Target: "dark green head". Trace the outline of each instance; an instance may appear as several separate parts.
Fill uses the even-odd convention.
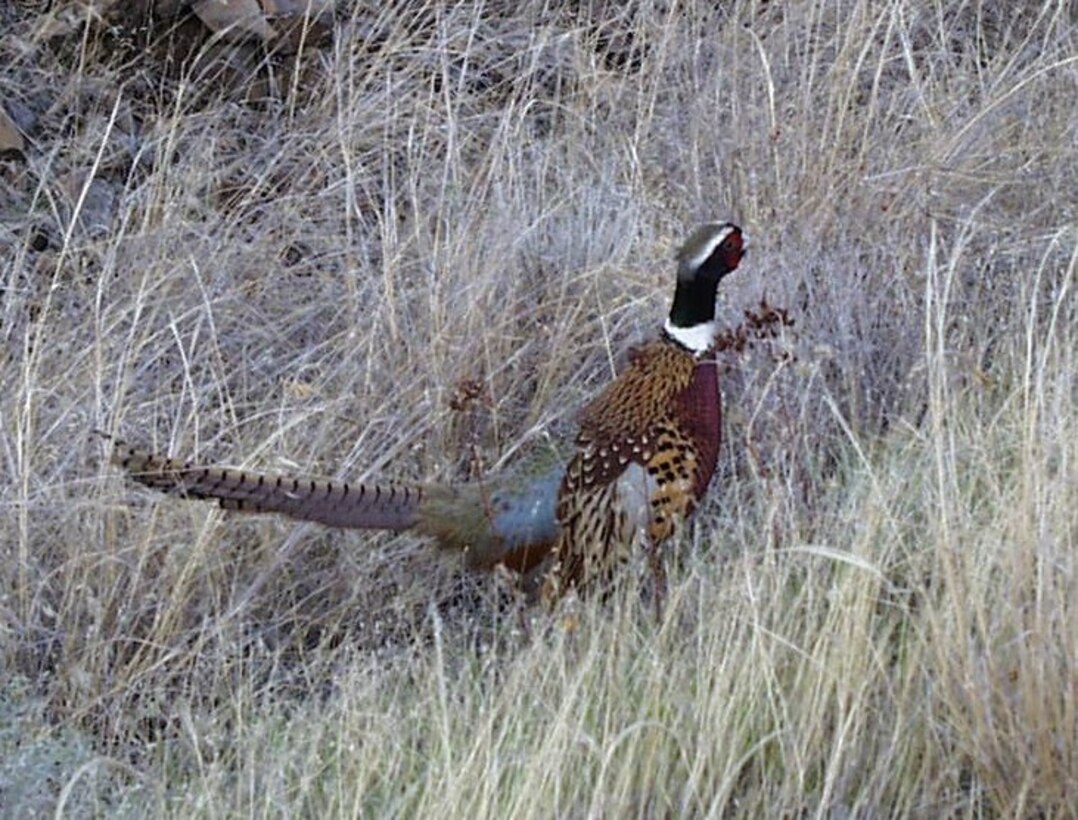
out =
[[[694,231],[677,254],[678,268],[675,296],[665,328],[667,335],[683,346],[697,353],[707,350],[713,344],[715,334],[714,319],[716,291],[719,281],[737,268],[747,248],[747,238],[739,227],[732,223],[706,223]]]

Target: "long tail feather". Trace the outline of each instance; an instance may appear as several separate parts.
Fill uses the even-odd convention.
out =
[[[412,528],[417,522],[419,508],[424,496],[423,488],[416,486],[360,484],[255,473],[235,469],[200,465],[159,455],[133,447],[122,441],[113,440],[112,462],[127,471],[133,479],[147,486],[167,493],[191,498],[217,500],[222,508],[250,513],[275,512],[300,520],[312,521],[335,527],[399,530]]]
[[[201,465],[145,451],[101,433],[113,446],[111,461],[142,485],[180,497],[217,501],[223,509],[253,513],[275,513],[336,527],[396,530],[413,529],[432,538],[439,550],[463,553],[466,565],[475,570],[489,570],[500,563],[529,577],[548,561],[557,532],[555,506],[561,468],[499,487],[434,485],[413,486],[360,484],[255,473],[236,469]]]

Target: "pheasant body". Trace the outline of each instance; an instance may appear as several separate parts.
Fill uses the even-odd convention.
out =
[[[249,512],[272,512],[340,527],[398,530],[413,529],[432,538],[441,549],[462,553],[469,568],[488,569],[500,564],[522,573],[533,589],[541,579],[543,599],[552,602],[571,589],[583,590],[608,584],[616,570],[637,548],[647,547],[658,562],[658,545],[673,535],[699,504],[716,469],[720,441],[721,407],[716,361],[707,354],[715,341],[714,304],[717,283],[737,267],[745,250],[741,229],[729,223],[712,223],[699,228],[681,248],[673,306],[661,336],[630,351],[628,367],[581,411],[575,453],[565,466],[511,485],[373,485],[261,475],[227,468],[205,467],[150,454],[117,441],[112,459],[143,484],[171,493],[218,500],[223,508]]]
[[[543,593],[549,598],[557,598],[569,588],[605,584],[638,545],[656,545],[673,535],[703,497],[716,467],[721,420],[716,363],[701,359],[666,337],[632,350],[629,369],[583,410],[576,454],[566,469],[557,506],[559,538],[554,550],[556,563]]]

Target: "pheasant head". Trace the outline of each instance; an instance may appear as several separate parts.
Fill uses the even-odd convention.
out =
[[[747,248],[747,238],[738,226],[727,222],[704,224],[687,239],[677,255],[678,267],[676,290],[669,317],[664,326],[665,334],[683,347],[698,355],[705,353],[714,343],[717,331],[715,320],[715,302],[717,286],[722,279],[737,268]]]

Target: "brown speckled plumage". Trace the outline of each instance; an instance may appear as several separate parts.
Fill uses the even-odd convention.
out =
[[[720,404],[714,360],[699,360],[690,352],[665,337],[632,350],[628,369],[583,410],[575,457],[570,461],[560,488],[556,513],[560,534],[554,548],[554,565],[543,594],[551,600],[571,589],[606,583],[636,545],[657,545],[671,536],[694,509],[709,483],[717,462]]]

